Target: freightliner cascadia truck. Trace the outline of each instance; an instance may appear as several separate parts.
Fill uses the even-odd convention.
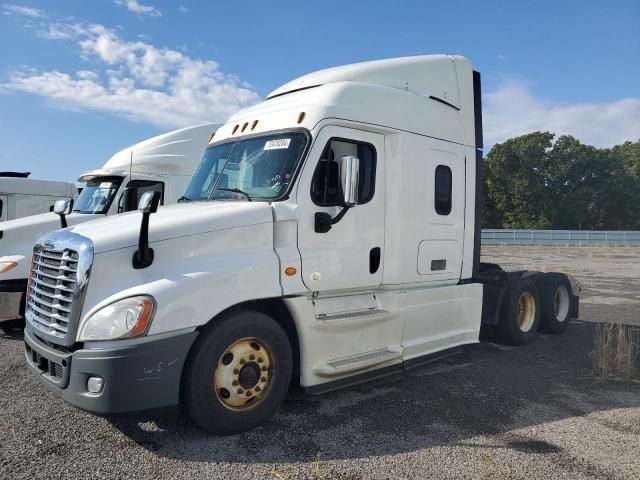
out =
[[[142,197],[138,211],[86,223],[45,235],[35,244],[27,294],[25,352],[28,365],[41,381],[69,403],[102,415],[180,405],[197,425],[218,434],[231,434],[253,428],[273,415],[293,381],[310,393],[321,393],[385,375],[395,375],[463,345],[477,343],[482,324],[513,345],[530,343],[539,329],[560,333],[577,314],[579,286],[562,273],[506,272],[497,265],[480,263],[480,216],[482,149],[480,76],[463,56],[435,55],[379,60],[323,70],[298,78],[272,92],[265,101],[236,113],[214,135],[179,204],[157,208],[158,196],[150,191]]]
[[[35,241],[46,233],[60,228],[64,225],[74,225],[97,218],[137,209],[138,202],[143,193],[150,190],[161,191],[161,203],[175,203],[183,193],[211,137],[218,125],[205,124],[169,132],[146,140],[126,148],[114,154],[101,169],[86,171],[77,180],[85,185],[75,203],[65,202],[69,212],[63,219],[53,213],[46,213],[0,223],[0,322],[0,326],[6,325],[6,320],[22,319],[31,257]]]

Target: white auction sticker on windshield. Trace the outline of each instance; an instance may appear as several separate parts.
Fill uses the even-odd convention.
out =
[[[289,146],[291,140],[290,138],[286,138],[284,139],[280,139],[270,140],[266,142],[264,146],[264,150],[283,149],[287,149]]]

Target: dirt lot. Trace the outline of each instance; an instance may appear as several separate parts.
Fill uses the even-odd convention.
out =
[[[574,322],[564,336],[542,336],[530,346],[520,349],[485,343],[467,348],[461,356],[414,370],[393,379],[380,381],[317,397],[293,392],[279,413],[271,422],[249,433],[232,437],[213,437],[198,430],[183,415],[172,413],[160,418],[98,418],[68,406],[40,385],[24,367],[21,332],[12,331],[0,337],[0,478],[274,478],[440,478],[640,478],[640,383],[596,380],[592,377],[590,354],[593,342],[593,322]],[[588,320],[622,319],[637,322],[640,289],[633,281],[639,279],[640,250],[581,249],[565,250],[555,249],[489,249],[485,259],[511,267],[539,266],[573,272],[586,288],[581,318]]]

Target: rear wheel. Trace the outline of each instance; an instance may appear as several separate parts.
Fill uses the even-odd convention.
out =
[[[242,432],[255,427],[273,415],[286,395],[291,378],[292,360],[291,348],[286,334],[277,322],[265,314],[250,310],[239,310],[231,312],[203,331],[190,354],[183,380],[182,396],[187,413],[194,422],[206,430],[220,434],[232,434]]]
[[[560,273],[545,273],[539,283],[539,287],[541,295],[541,326],[544,331],[550,333],[560,333],[565,331],[568,326],[570,321],[571,303],[571,285],[567,277]]]
[[[501,339],[505,342],[514,345],[524,345],[530,343],[536,335],[540,319],[540,314],[538,294],[535,283],[531,279],[512,278],[506,283],[502,301],[498,328],[499,330]]]

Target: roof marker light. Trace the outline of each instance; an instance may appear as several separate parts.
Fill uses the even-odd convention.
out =
[[[239,127],[239,124],[236,124],[233,129],[232,131],[232,135],[235,134]]]
[[[300,124],[304,119],[306,114],[304,113],[306,112],[300,112],[297,123]]]
[[[241,132],[244,132],[248,125],[248,122],[245,122],[242,127]]]
[[[258,120],[254,120],[251,127],[251,130],[254,130],[256,127],[258,123]]]

